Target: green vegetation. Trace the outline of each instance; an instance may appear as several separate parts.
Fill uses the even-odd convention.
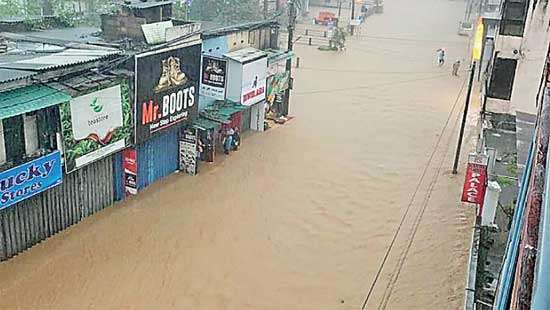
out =
[[[245,22],[256,21],[262,19],[262,15],[260,6],[258,0],[200,0],[198,1],[193,1],[190,7],[190,12],[189,17],[194,20],[208,21],[212,21],[220,23],[224,25],[236,24]]]
[[[79,24],[83,24],[93,26],[99,26],[100,22],[100,14],[111,12],[117,8],[113,1],[101,0],[35,0],[31,1],[9,0],[0,0],[0,18],[15,17],[22,17],[28,19],[28,23],[34,28],[44,28],[46,25],[42,22],[31,18],[43,15],[55,15],[65,26],[73,26]]]
[[[514,183],[514,181],[508,177],[502,176],[497,176],[496,179],[497,183],[504,189],[505,188],[513,185]]]

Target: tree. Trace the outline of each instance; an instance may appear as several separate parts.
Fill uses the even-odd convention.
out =
[[[197,0],[192,2],[190,9],[190,15],[193,20],[214,21],[222,24],[223,25],[228,25],[251,21],[255,21],[262,18],[260,4],[258,0]]]
[[[51,0],[43,0],[41,1],[42,11],[42,15],[54,15],[54,8],[52,3]]]
[[[20,1],[16,0],[0,0],[0,16],[3,17],[24,16],[24,9]]]

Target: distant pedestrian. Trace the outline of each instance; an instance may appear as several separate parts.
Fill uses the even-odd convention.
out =
[[[437,62],[440,67],[444,65],[445,61],[445,50],[441,48],[436,51]]]
[[[236,151],[237,151],[240,145],[241,138],[240,137],[239,128],[237,127],[234,128],[233,139],[233,150]]]
[[[224,153],[227,155],[229,154],[232,149],[233,145],[233,136],[234,132],[232,128],[230,128],[226,133],[223,142]]]
[[[458,77],[459,75],[458,73],[461,65],[461,61],[459,60],[457,60],[457,61],[453,63],[452,70],[452,75]]]

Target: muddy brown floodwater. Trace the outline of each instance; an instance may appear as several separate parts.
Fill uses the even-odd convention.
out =
[[[355,310],[360,309],[388,246],[434,148],[438,147],[366,309],[459,309],[462,303],[473,212],[457,203],[463,176],[451,177],[448,172],[456,140],[456,125],[459,107],[452,109],[465,77],[451,78],[449,65],[438,69],[434,64],[435,49],[446,48],[450,61],[466,56],[467,40],[456,35],[457,25],[464,12],[464,2],[444,0],[387,0],[384,14],[371,17],[358,36],[349,40],[347,51],[340,53],[319,52],[313,47],[297,45],[302,67],[297,70],[291,114],[297,117],[287,125],[248,137],[240,150],[216,166],[206,169],[197,177],[174,175],[144,191],[137,198],[107,209],[7,262],[0,264],[0,309],[154,309]],[[426,205],[413,242],[408,248],[413,222]],[[441,135],[450,113],[449,124]]]

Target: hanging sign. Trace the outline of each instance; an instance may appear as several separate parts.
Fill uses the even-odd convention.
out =
[[[16,203],[27,199],[48,189],[61,184],[62,178],[61,156],[59,150],[50,154],[0,173],[0,209],[8,207]]]
[[[181,138],[180,143],[180,171],[184,171],[186,173],[194,176],[197,172],[197,132],[195,128],[190,128],[185,130]]]
[[[218,59],[210,57],[203,56],[202,65],[202,75],[200,87],[200,94],[218,100],[225,100],[226,75],[226,71],[227,61]]]
[[[469,203],[480,205],[479,212],[481,212],[484,200],[486,188],[487,178],[487,164],[488,160],[486,155],[476,155],[470,154],[469,160],[466,173],[465,182],[463,188],[462,197],[461,201]]]
[[[132,195],[136,195],[138,186],[137,179],[137,153],[135,149],[125,149],[122,154],[123,158],[124,177],[124,181],[125,191],[126,196]]]
[[[241,93],[241,105],[250,106],[266,99],[267,61],[267,57],[263,57],[263,58],[243,65]]]

